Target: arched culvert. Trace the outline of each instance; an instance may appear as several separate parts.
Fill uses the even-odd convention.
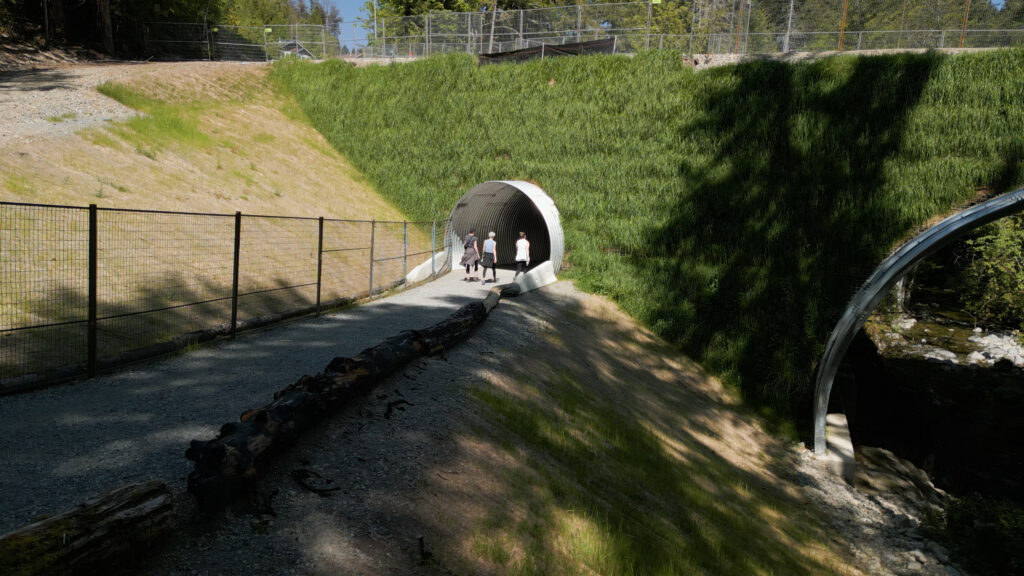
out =
[[[815,391],[814,410],[814,450],[819,456],[827,452],[826,429],[826,420],[832,386],[840,363],[854,337],[867,318],[894,284],[918,263],[962,235],[997,219],[1024,210],[1024,187],[980,203],[941,221],[895,251],[892,255],[882,262],[853,298],[829,338],[819,366]]]
[[[451,214],[453,242],[453,257],[455,264],[461,259],[463,252],[462,240],[471,228],[475,228],[481,252],[483,241],[491,230],[496,233],[498,267],[514,267],[515,245],[519,231],[526,232],[531,248],[531,267],[550,260],[556,273],[560,269],[564,252],[564,239],[558,211],[552,199],[539,186],[523,181],[490,181],[478,185],[467,192],[457,203]]]

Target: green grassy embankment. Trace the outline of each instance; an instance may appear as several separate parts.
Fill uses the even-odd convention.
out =
[[[647,53],[633,58],[602,56],[558,59],[478,68],[470,57],[458,55],[399,65],[356,69],[340,63],[279,65],[272,74],[289,85],[312,122],[383,194],[411,216],[424,217],[448,210],[470,186],[493,179],[529,179],[537,182],[557,201],[566,235],[570,276],[584,289],[609,296],[629,312],[761,404],[805,418],[817,360],[829,333],[849,297],[891,248],[925,222],[985,193],[1002,192],[1024,181],[1023,51],[1006,50],[953,56],[932,53],[866,57],[837,57],[797,64],[763,61],[694,72],[673,53]]]

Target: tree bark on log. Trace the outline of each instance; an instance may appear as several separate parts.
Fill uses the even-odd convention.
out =
[[[354,358],[336,357],[326,367],[324,371],[313,376],[303,376],[298,381],[275,393],[273,401],[263,407],[247,411],[241,415],[239,422],[224,424],[217,438],[207,441],[193,440],[185,456],[196,463],[188,478],[188,490],[203,510],[216,511],[248,492],[248,488],[265,472],[266,464],[275,452],[291,444],[304,431],[357,396],[366,393],[382,380],[421,356],[439,354],[467,337],[475,326],[483,321],[501,295],[493,288],[494,299],[489,296],[488,307],[482,301],[467,304],[443,321],[425,329],[404,331],[362,351]]]
[[[113,567],[125,568],[134,563],[132,558],[140,558],[144,550],[174,527],[172,492],[162,481],[153,480],[144,483],[120,487],[56,516],[35,523],[0,537],[0,575],[83,575],[111,573]]]

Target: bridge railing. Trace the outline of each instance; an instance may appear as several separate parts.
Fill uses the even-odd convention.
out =
[[[442,273],[451,263],[431,255],[449,252],[445,242],[448,221],[406,222],[152,211],[0,202],[0,393],[54,380],[93,375],[106,367],[181,348],[209,339],[293,316],[319,313],[325,309],[403,286],[410,269],[429,261],[431,277]]]

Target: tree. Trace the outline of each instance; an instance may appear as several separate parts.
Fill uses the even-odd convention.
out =
[[[980,321],[997,323],[1024,329],[1024,215],[1017,215],[1001,219],[983,229],[981,234],[967,242],[970,259],[965,271],[968,286],[962,298],[967,311]]]

